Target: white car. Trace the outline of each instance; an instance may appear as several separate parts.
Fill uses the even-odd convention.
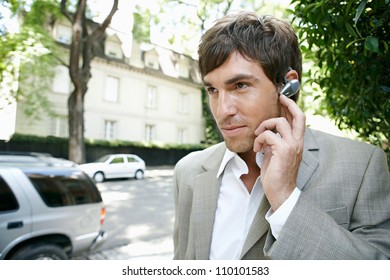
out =
[[[91,177],[96,182],[102,182],[107,179],[122,178],[128,178],[143,179],[145,170],[145,163],[143,159],[136,155],[132,154],[110,154],[102,157],[92,163],[80,164],[78,167]]]

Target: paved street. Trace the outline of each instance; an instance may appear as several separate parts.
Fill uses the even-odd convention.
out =
[[[172,167],[160,167],[156,169],[150,169],[145,172],[145,179],[141,180],[114,180],[98,184],[100,190],[106,206],[107,215],[104,227],[110,235],[105,243],[98,251],[85,257],[76,259],[90,259],[95,260],[104,259],[117,260],[140,259],[172,259],[173,253],[172,233],[174,218],[174,207],[172,189],[172,178],[173,172]]]

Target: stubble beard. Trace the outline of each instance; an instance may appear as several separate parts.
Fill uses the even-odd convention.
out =
[[[248,131],[237,137],[228,137],[224,136],[223,132],[220,127],[226,126],[228,124],[238,124],[243,123],[241,120],[236,117],[235,119],[231,118],[227,119],[222,122],[218,123],[218,127],[226,145],[229,150],[238,154],[241,153],[245,153],[249,151],[253,150],[255,137],[254,133],[251,135]]]
[[[229,150],[238,154],[243,153],[245,153],[253,150],[254,142],[254,140],[255,138],[246,137],[242,139],[234,139],[224,138],[225,143],[227,147]]]

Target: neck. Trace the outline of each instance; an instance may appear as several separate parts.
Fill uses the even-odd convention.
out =
[[[249,193],[251,192],[255,183],[257,179],[260,174],[260,169],[256,162],[256,155],[257,154],[252,151],[248,151],[250,152],[242,153],[238,154],[246,163],[248,167],[248,174],[242,174],[241,179],[245,185]]]

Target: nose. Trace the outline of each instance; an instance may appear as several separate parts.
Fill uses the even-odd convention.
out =
[[[222,119],[229,116],[235,115],[237,112],[236,102],[234,96],[228,91],[220,91],[218,97],[217,102],[217,109],[216,113],[218,118]]]

